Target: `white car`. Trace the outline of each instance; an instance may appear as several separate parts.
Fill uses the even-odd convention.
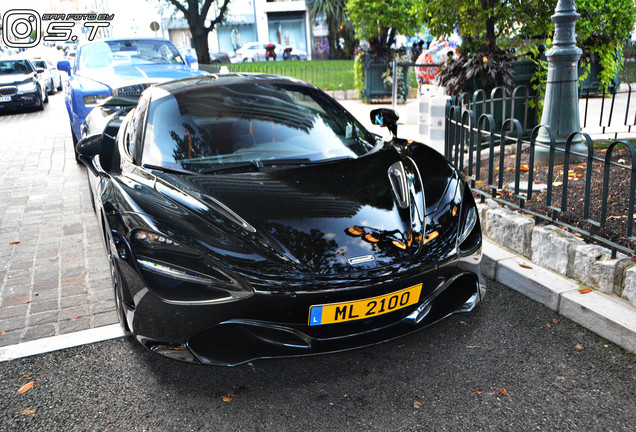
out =
[[[59,91],[63,89],[63,82],[60,74],[55,64],[53,64],[50,60],[36,57],[31,59],[34,65],[38,68],[42,68],[46,71],[43,73],[46,78],[46,85],[47,93],[52,95]]]
[[[272,42],[252,42],[244,45],[236,51],[236,56],[231,60],[235,63],[257,61],[266,61],[266,46],[270,44],[274,45],[275,60],[279,61],[284,60],[287,55],[290,60],[307,60],[307,53],[304,51],[296,49],[292,47],[285,47],[280,44]],[[286,54],[286,49],[289,50]]]

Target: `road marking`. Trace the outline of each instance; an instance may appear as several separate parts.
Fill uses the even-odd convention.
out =
[[[126,336],[120,324],[112,324],[114,325],[105,326],[87,330],[30,341],[14,345],[4,347],[0,347],[0,362],[8,361],[31,356],[88,344],[109,340]]]

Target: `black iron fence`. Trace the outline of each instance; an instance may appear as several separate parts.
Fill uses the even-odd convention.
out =
[[[592,99],[590,95],[580,101],[585,108],[582,123],[597,124],[596,115],[600,126],[591,133],[573,133],[562,146],[556,146],[554,133],[549,126],[528,124],[528,110],[515,107],[514,91],[511,95],[502,89],[495,89],[488,100],[480,93],[452,98],[446,106],[446,124],[445,156],[469,179],[476,193],[484,199],[489,198],[541,220],[559,225],[610,248],[615,257],[617,251],[632,255],[636,255],[636,238],[634,231],[636,180],[636,141],[627,139],[619,140],[611,128],[621,128],[636,132],[636,105],[631,87],[628,91],[614,93],[607,97]],[[537,164],[536,151],[550,154],[546,165]],[[623,111],[617,109],[619,98],[626,107]],[[577,141],[585,151],[572,149]],[[528,102],[529,97],[520,97],[520,101]],[[609,134],[614,140],[606,141]]]

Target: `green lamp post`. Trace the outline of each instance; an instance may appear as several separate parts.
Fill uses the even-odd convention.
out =
[[[567,139],[570,134],[581,131],[579,113],[578,88],[578,74],[577,65],[582,53],[581,49],[576,46],[575,24],[579,17],[573,0],[559,0],[554,14],[551,19],[555,24],[555,32],[552,47],[547,51],[546,55],[548,62],[548,75],[541,124],[550,126],[555,136],[555,163],[562,163],[564,158],[564,151]],[[550,148],[536,146],[535,151],[535,157],[538,164],[545,164],[549,163]],[[572,142],[570,149],[575,152],[585,154],[586,150],[582,137],[578,135]],[[543,127],[537,137],[537,143],[550,145],[550,136]],[[570,156],[569,161],[577,160],[582,158]]]

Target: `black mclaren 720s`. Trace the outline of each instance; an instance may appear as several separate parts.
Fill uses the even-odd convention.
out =
[[[418,330],[451,314],[472,310],[485,294],[485,284],[480,272],[482,237],[477,209],[468,183],[439,153],[420,143],[397,138],[397,113],[381,108],[371,111],[371,123],[388,127],[394,137],[387,141],[365,129],[349,112],[317,87],[297,80],[269,75],[226,74],[177,80],[149,87],[138,100],[112,99],[91,112],[83,126],[85,135],[76,148],[87,168],[93,201],[109,255],[118,313],[125,329],[151,350],[168,357],[203,364],[236,365],[260,358],[296,356],[338,351],[375,344]]]

